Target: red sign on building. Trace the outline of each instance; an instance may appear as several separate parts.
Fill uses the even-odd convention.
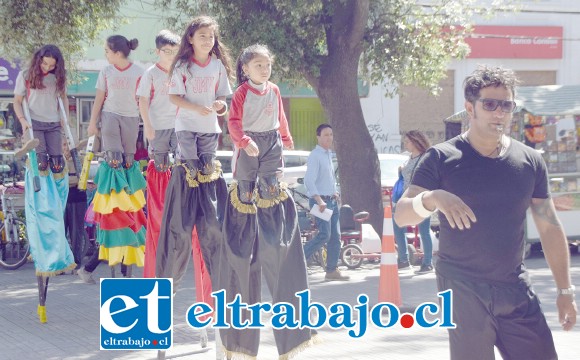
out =
[[[474,31],[466,40],[471,48],[471,52],[468,58],[501,58],[542,59],[562,59],[562,46],[563,28],[555,26],[475,26]]]

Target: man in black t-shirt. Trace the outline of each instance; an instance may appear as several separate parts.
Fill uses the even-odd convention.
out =
[[[576,321],[576,306],[569,271],[569,258],[567,241],[549,193],[546,166],[540,155],[534,150],[504,134],[510,123],[515,106],[514,95],[517,80],[513,71],[501,68],[481,66],[464,81],[465,107],[470,119],[469,130],[450,140],[429,149],[417,167],[411,185],[400,200],[395,213],[395,221],[401,226],[417,224],[436,210],[440,211],[440,238],[439,259],[435,267],[439,291],[451,289],[453,293],[453,319],[458,327],[449,331],[451,359],[493,359],[495,345],[505,359],[533,359],[544,360],[557,358],[552,336],[535,294],[531,288],[523,261],[524,239],[524,221],[529,207],[539,232],[546,258],[551,268],[558,290],[557,305],[563,330],[571,330]]]

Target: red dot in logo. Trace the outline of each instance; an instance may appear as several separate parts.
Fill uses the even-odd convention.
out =
[[[156,340],[154,340],[152,341],[153,345],[157,345],[158,343],[158,341]]]
[[[405,328],[409,328],[413,326],[414,322],[414,319],[412,315],[408,313],[406,313],[402,315],[400,321],[401,326]]]

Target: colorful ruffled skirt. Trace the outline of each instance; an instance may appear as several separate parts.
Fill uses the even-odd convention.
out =
[[[135,161],[129,169],[121,168],[113,169],[106,162],[102,162],[94,179],[97,189],[93,202],[93,208],[95,215],[95,220],[98,225],[97,240],[100,244],[99,253],[99,259],[108,261],[110,267],[119,264],[143,266],[145,245],[146,219],[143,209],[145,205],[145,198],[143,190],[147,185],[140,169],[139,163]]]

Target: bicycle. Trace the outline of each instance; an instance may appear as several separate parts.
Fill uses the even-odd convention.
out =
[[[0,226],[0,266],[9,270],[16,270],[26,263],[30,252],[30,245],[27,238],[26,225],[22,219],[18,218],[15,210],[12,197],[6,195],[7,189],[16,187],[14,185],[10,186],[2,186],[1,191],[0,200],[2,208],[2,222]]]
[[[315,222],[310,214],[309,215],[310,210],[307,206],[309,197],[295,187],[288,187],[295,201],[297,210],[298,222],[302,243],[303,245],[314,237],[318,231]],[[307,260],[308,264],[313,264],[321,266],[322,268],[326,268],[327,252],[326,245],[324,245]],[[301,179],[297,182],[302,185]]]

